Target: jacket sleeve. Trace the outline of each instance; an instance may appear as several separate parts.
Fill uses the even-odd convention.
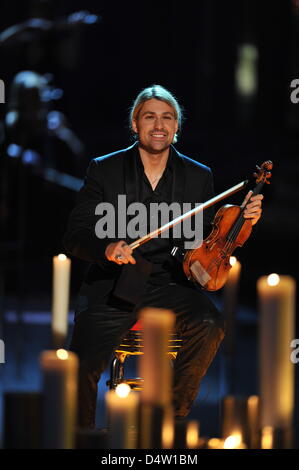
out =
[[[114,242],[116,239],[108,238],[98,238],[95,229],[99,216],[95,214],[96,207],[99,203],[104,202],[104,197],[101,170],[96,160],[92,160],[89,165],[84,181],[84,183],[78,194],[76,204],[69,217],[66,233],[63,238],[64,247],[70,254],[86,261],[94,263],[100,262],[105,259],[105,250],[108,244]]]

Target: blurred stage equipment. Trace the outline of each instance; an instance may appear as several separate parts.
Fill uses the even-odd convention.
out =
[[[44,18],[31,18],[21,23],[9,27],[0,33],[0,46],[9,46],[21,43],[34,41],[38,37],[43,34],[51,32],[64,32],[79,26],[86,25],[91,25],[101,21],[101,16],[93,14],[86,10],[82,10],[73,13],[65,17],[59,18],[52,21]]]
[[[101,17],[83,9],[62,17],[55,17],[56,3],[49,0],[33,0],[28,7],[29,18],[21,23],[13,25],[0,32],[0,51],[14,58],[14,64],[22,64],[23,71],[16,67],[16,72],[11,82],[6,99],[4,121],[0,123],[0,143],[4,150],[0,163],[1,191],[0,229],[3,237],[0,248],[1,263],[3,267],[0,280],[0,285],[4,287],[7,271],[13,269],[18,272],[13,281],[17,291],[17,303],[18,324],[21,325],[25,284],[25,253],[37,252],[46,233],[53,244],[53,240],[61,240],[62,224],[57,213],[55,235],[49,224],[53,202],[53,187],[56,191],[69,190],[76,192],[83,183],[79,177],[85,165],[83,159],[85,155],[84,145],[72,129],[66,116],[55,105],[63,97],[63,90],[56,86],[56,81],[51,69],[52,65],[57,69],[73,68],[78,64],[80,32],[85,28],[97,24],[101,21]],[[21,336],[20,327],[15,349],[19,350],[17,364],[21,364]],[[48,191],[52,191],[50,204],[48,195]]]
[[[128,332],[114,352],[114,357],[111,364],[110,380],[106,382],[110,389],[115,389],[118,384],[125,383],[135,390],[141,390],[143,385],[144,379],[140,377],[134,378],[126,378],[124,368],[126,358],[132,356],[140,355],[144,354],[143,325],[139,319]],[[179,337],[177,333],[174,332],[169,335],[169,339],[167,349],[167,354],[170,360],[174,360],[181,346],[182,341]]]

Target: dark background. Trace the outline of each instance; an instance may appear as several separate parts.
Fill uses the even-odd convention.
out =
[[[297,277],[298,201],[299,104],[290,103],[291,81],[299,76],[299,4],[297,0],[266,1],[252,0],[183,2],[169,1],[155,3],[80,0],[50,2],[1,0],[0,31],[36,15],[53,20],[83,9],[100,16],[102,21],[92,25],[78,27],[46,35],[33,35],[31,39],[1,45],[0,77],[6,84],[6,103],[0,105],[0,119],[2,123],[1,167],[1,251],[4,309],[25,308],[40,303],[49,307],[51,293],[52,257],[64,250],[61,240],[66,227],[67,218],[75,200],[76,193],[60,184],[49,182],[35,165],[25,165],[7,156],[7,147],[12,141],[8,136],[4,121],[8,109],[11,84],[16,73],[26,70],[53,74],[52,85],[63,90],[63,98],[47,104],[49,110],[59,110],[66,116],[69,126],[84,146],[81,156],[72,158],[59,144],[53,144],[45,137],[45,152],[40,152],[44,167],[50,166],[64,173],[82,179],[90,159],[128,146],[131,142],[128,126],[128,112],[133,100],[142,88],[157,82],[172,91],[184,107],[186,120],[176,148],[182,153],[211,167],[214,174],[216,194],[250,177],[250,188],[254,186],[253,173],[257,164],[269,159],[274,162],[272,184],[264,188],[263,216],[244,247],[235,252],[242,264],[239,298],[241,304],[257,314],[256,283],[259,276],[275,272]],[[237,90],[236,71],[240,63],[239,48],[244,43],[255,46],[258,55],[255,65],[257,89],[250,97],[243,97]],[[72,307],[85,269],[84,262],[72,260]],[[246,192],[233,196],[226,202],[240,204]],[[257,333],[248,329],[249,335]]]

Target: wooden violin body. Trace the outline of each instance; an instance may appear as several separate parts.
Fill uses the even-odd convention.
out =
[[[183,268],[187,278],[199,284],[204,290],[214,291],[220,289],[226,282],[231,268],[230,257],[233,252],[237,247],[241,247],[249,237],[252,231],[252,225],[251,220],[243,218],[243,213],[248,202],[244,206],[226,205],[218,210],[214,219],[212,232],[203,242],[200,247],[189,251],[185,254],[183,262]],[[256,180],[256,186],[253,191],[251,196],[259,194],[264,183],[270,184],[269,180],[273,164],[269,159],[260,166],[255,166],[259,173],[254,173]]]
[[[230,235],[231,229],[237,221],[241,212],[241,207],[234,205],[225,205],[217,211],[214,219],[212,231],[199,248],[187,252],[184,259],[183,266],[184,271],[188,279],[194,279],[204,290],[213,291],[220,289],[226,282],[231,266],[229,259],[235,249],[242,246],[249,237],[252,230],[252,225],[251,220],[245,219],[239,232],[236,238],[232,242]]]

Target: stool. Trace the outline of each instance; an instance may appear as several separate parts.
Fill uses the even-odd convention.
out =
[[[143,349],[143,342],[142,335],[143,327],[139,319],[128,332],[114,352],[114,357],[111,364],[110,376],[110,380],[107,381],[107,385],[111,389],[115,389],[118,384],[125,383],[135,390],[141,390],[142,388],[143,378],[136,378],[126,379],[124,376],[124,364],[127,356],[135,356],[144,354]],[[169,345],[167,355],[170,360],[174,360],[176,357],[182,341],[176,333],[171,333],[169,339]]]

